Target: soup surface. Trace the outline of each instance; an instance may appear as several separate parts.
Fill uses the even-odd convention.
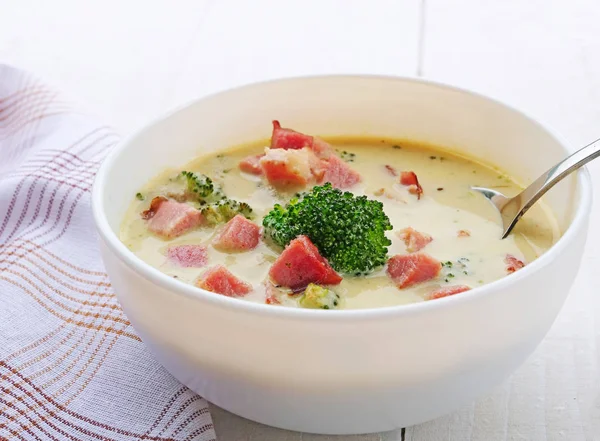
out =
[[[512,196],[521,189],[510,177],[498,170],[442,149],[411,142],[376,139],[328,139],[329,143],[285,129],[276,122],[270,148],[268,142],[233,148],[199,157],[181,169],[166,171],[149,182],[134,196],[122,224],[120,238],[133,253],[146,262],[182,282],[249,301],[276,305],[329,309],[371,308],[432,300],[468,290],[504,277],[537,258],[559,238],[559,229],[549,210],[541,203],[532,208],[507,239],[501,240],[500,215],[483,196],[471,190],[471,186],[490,187]],[[279,203],[285,212],[288,201],[326,183],[374,201],[389,219],[390,227],[378,233],[376,225],[357,239],[379,235],[389,240],[383,263],[364,270],[371,255],[357,255],[359,271],[338,271],[348,268],[334,259],[328,263],[324,245],[320,247],[329,217],[341,214],[325,209],[317,212],[314,223],[323,223],[323,228],[310,226],[300,239],[278,244],[271,227],[262,228],[264,218]],[[220,198],[231,206],[216,217],[212,216]],[[354,237],[352,232],[337,231],[337,237]],[[206,176],[213,181],[207,188]],[[358,225],[361,221],[352,219],[350,223]],[[193,173],[182,176],[182,170]]]

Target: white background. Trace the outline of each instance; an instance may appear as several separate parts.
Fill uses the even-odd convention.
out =
[[[256,80],[315,73],[374,73],[416,76],[447,82],[493,96],[519,108],[549,124],[566,138],[574,149],[600,137],[600,1],[594,0],[297,0],[285,2],[281,0],[102,0],[0,0],[0,60],[34,71],[124,135],[165,111],[204,94]],[[595,209],[585,259],[569,300],[548,336],[529,360],[507,382],[487,396],[453,414],[425,424],[391,433],[343,438],[357,440],[457,441],[532,440],[600,440],[600,392],[596,346],[600,325],[598,281],[600,238],[595,226],[600,222],[600,209]],[[214,423],[220,440],[322,440],[335,438],[287,432],[262,426],[213,408]],[[590,165],[596,188],[600,190],[600,163]]]

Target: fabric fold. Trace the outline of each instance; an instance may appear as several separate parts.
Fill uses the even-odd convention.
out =
[[[29,74],[8,66],[0,65],[0,429],[0,439],[31,440],[214,440],[215,436],[207,402],[173,378],[150,354],[121,310],[101,261],[90,206],[90,192],[97,168],[119,138],[110,128],[103,126],[61,99],[60,95]]]

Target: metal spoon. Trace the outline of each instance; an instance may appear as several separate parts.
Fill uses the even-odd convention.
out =
[[[574,153],[550,169],[531,184],[520,193],[514,197],[510,198],[495,190],[479,187],[472,187],[472,189],[481,193],[493,203],[500,212],[504,229],[502,239],[506,238],[523,215],[550,189],[568,175],[600,155],[600,138]]]

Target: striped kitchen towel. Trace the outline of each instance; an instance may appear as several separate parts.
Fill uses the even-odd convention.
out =
[[[80,113],[32,76],[11,67],[0,66],[0,440],[214,440],[215,435],[206,401],[179,383],[154,360],[121,310],[101,263],[90,207],[90,191],[97,167],[118,138],[109,128],[97,124],[90,117]]]

